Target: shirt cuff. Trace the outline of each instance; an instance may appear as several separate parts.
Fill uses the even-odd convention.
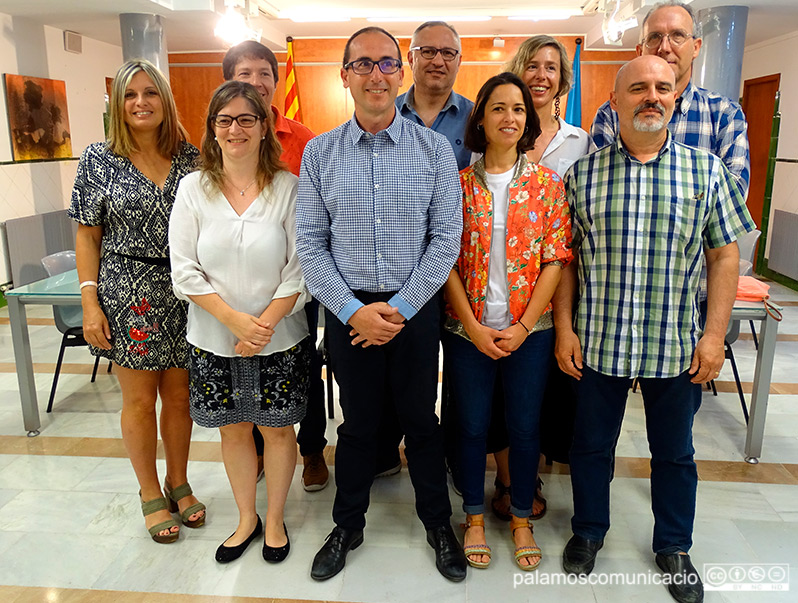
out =
[[[365,305],[356,298],[349,301],[344,307],[337,315],[338,319],[344,324],[348,324],[349,320],[354,313]]]
[[[397,294],[388,300],[388,304],[393,307],[397,307],[401,315],[407,320],[413,318],[417,312],[417,310],[409,304]]]

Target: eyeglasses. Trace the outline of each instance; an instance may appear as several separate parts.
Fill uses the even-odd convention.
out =
[[[383,74],[388,75],[398,72],[402,66],[401,60],[393,58],[385,58],[375,61],[365,58],[361,58],[349,62],[344,65],[344,69],[351,69],[356,75],[367,75],[371,74],[375,64]]]
[[[681,47],[689,38],[694,38],[693,34],[678,30],[667,34],[663,34],[658,32],[653,32],[647,35],[643,40],[645,47],[649,49],[654,49],[659,47],[666,37],[672,47]]]
[[[225,128],[230,127],[235,120],[241,128],[252,128],[262,119],[256,115],[248,114],[241,114],[237,116],[233,116],[222,114],[210,116],[210,120],[216,127]]]
[[[439,52],[444,61],[449,62],[453,61],[460,53],[458,50],[451,48],[438,48],[430,46],[419,46],[409,49],[412,51],[418,51],[424,59],[431,60],[435,58]]]

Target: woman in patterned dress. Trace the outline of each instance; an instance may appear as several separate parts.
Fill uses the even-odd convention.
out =
[[[217,88],[210,102],[202,151],[202,171],[187,176],[180,185],[170,223],[169,235],[174,287],[178,296],[190,300],[187,336],[190,346],[190,394],[191,416],[200,426],[220,428],[223,459],[239,512],[239,521],[235,532],[216,549],[216,560],[223,564],[237,559],[262,532],[264,560],[277,563],[287,557],[290,545],[283,511],[296,464],[297,449],[294,425],[302,419],[306,409],[312,348],[303,307],[308,298],[295,249],[295,212],[297,180],[280,161],[281,148],[272,127],[268,110],[256,88],[244,82],[230,81]],[[268,503],[264,524],[256,511],[257,462],[252,427],[257,424],[264,438],[264,464]]]
[[[187,483],[187,463],[192,426],[188,401],[188,347],[185,339],[186,307],[172,292],[167,245],[168,221],[180,179],[195,169],[198,150],[186,142],[185,130],[181,126],[168,82],[156,67],[144,60],[130,60],[120,67],[112,85],[109,141],[88,146],[79,161],[69,215],[79,223],[76,241],[77,266],[81,290],[84,336],[94,354],[113,360],[122,392],[121,428],[123,440],[138,480],[146,527],[155,542],[168,543],[176,541],[180,530],[170,512],[179,511],[184,525],[197,528],[205,523],[205,506],[194,497]],[[166,474],[162,493],[156,467],[157,426],[156,399],[161,396],[161,436],[166,457]]]
[[[549,302],[559,281],[562,264],[570,260],[570,216],[562,183],[557,173],[527,160],[525,153],[541,132],[528,87],[514,74],[504,73],[490,78],[481,89],[466,128],[465,146],[484,155],[473,165],[461,171],[464,225],[460,257],[446,284],[447,316],[443,338],[449,383],[458,406],[461,484],[466,515],[464,547],[470,565],[487,568],[491,552],[485,540],[483,515],[486,443],[496,379],[501,380],[506,404],[505,417],[510,440],[509,467],[513,485],[511,496],[511,529],[517,566],[526,571],[537,568],[542,555],[534,540],[529,520],[533,505],[539,453],[539,422],[540,406],[553,344],[553,326]]]

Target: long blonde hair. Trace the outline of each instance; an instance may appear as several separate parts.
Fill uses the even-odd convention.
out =
[[[221,190],[224,184],[223,157],[221,150],[215,139],[213,119],[221,110],[236,98],[241,97],[247,101],[252,111],[267,128],[260,143],[256,177],[261,191],[270,183],[278,171],[286,169],[280,159],[282,148],[274,132],[269,115],[269,110],[258,90],[248,83],[233,80],[225,82],[215,90],[209,104],[205,132],[202,144],[202,160],[201,167],[206,183],[217,189]]]
[[[119,155],[128,157],[138,149],[124,116],[125,93],[133,77],[140,72],[144,72],[152,81],[159,95],[163,108],[163,117],[158,137],[158,150],[165,157],[177,155],[182,142],[187,140],[187,134],[178,117],[176,106],[169,84],[161,71],[150,62],[143,59],[134,59],[126,62],[121,66],[114,77],[111,93],[109,134],[107,144],[110,150]]]

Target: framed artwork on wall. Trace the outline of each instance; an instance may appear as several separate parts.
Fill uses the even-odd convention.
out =
[[[13,157],[15,161],[58,159],[72,157],[72,148],[65,87],[65,81],[9,74],[4,74],[5,90]]]

